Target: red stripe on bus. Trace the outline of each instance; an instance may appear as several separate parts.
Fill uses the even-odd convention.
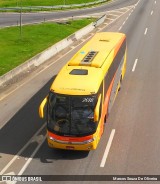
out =
[[[125,36],[122,38],[121,39],[117,45],[114,51],[114,59],[115,57],[116,56],[118,52],[121,47],[122,44],[126,38]]]
[[[92,135],[81,137],[75,137],[61,136],[55,134],[48,131],[48,136],[52,137],[58,140],[65,141],[71,141],[80,142],[88,140],[93,138],[93,136]]]

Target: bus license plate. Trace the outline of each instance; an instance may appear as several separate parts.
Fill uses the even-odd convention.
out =
[[[66,149],[70,150],[74,150],[75,149],[74,146],[66,146]]]

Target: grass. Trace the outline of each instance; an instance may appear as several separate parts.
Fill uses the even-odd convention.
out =
[[[5,12],[20,12],[20,9],[25,13],[28,12],[32,12],[47,11],[62,10],[71,9],[75,9],[78,7],[74,6],[62,6],[65,5],[82,4],[84,5],[82,6],[80,6],[79,9],[84,8],[91,7],[94,5],[87,5],[87,3],[94,2],[96,2],[96,5],[93,6],[99,6],[97,5],[103,4],[112,0],[106,0],[103,2],[98,2],[98,0],[0,0],[0,12],[4,13]],[[60,5],[60,7],[55,7],[57,8],[53,7],[58,5]],[[21,9],[20,6],[21,7],[23,8]]]
[[[87,25],[93,21],[93,19],[83,19],[81,20],[75,20],[68,22],[68,24],[46,23],[44,23],[36,25],[31,25],[23,26],[22,29],[22,39],[20,36],[20,31],[19,27],[12,27],[8,28],[0,29],[0,76],[4,74],[17,66],[21,64],[30,58],[42,51],[59,41],[70,35],[81,28]]]
[[[62,5],[75,4],[79,4],[93,2],[98,0],[0,0],[0,7],[13,7],[20,6],[22,1],[22,6],[47,6]]]

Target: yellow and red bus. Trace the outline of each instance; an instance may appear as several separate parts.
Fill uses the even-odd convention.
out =
[[[104,130],[104,124],[112,106],[116,96],[120,88],[121,82],[124,77],[126,69],[126,37],[124,33],[106,32],[99,33],[96,33],[64,66],[60,71],[51,86],[49,94],[42,102],[39,108],[39,113],[41,118],[44,118],[44,108],[47,103],[46,117],[47,125],[47,138],[49,147],[62,149],[85,150],[92,150],[96,149]]]

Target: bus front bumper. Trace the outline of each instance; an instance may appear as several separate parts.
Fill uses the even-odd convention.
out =
[[[97,145],[97,142],[95,138],[92,138],[81,142],[71,141],[73,142],[69,141],[66,141],[58,140],[50,136],[47,136],[48,142],[49,147],[54,148],[62,149],[71,150],[92,150],[96,149]]]

